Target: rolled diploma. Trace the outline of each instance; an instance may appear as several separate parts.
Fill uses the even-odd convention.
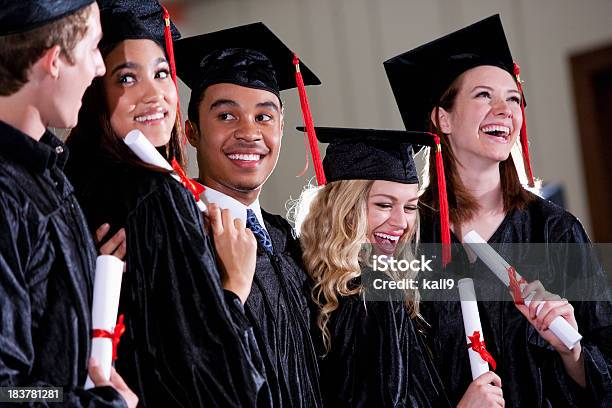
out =
[[[182,183],[181,179],[174,171],[172,167],[148,140],[140,130],[134,129],[128,133],[124,139],[124,143],[144,162],[148,164],[163,168],[170,171],[171,176],[180,183]],[[206,204],[201,200],[197,200],[196,203],[201,212],[206,212]]]
[[[99,255],[96,260],[96,265],[94,283],[92,314],[92,328],[104,330],[112,333],[116,324],[124,262],[112,255]],[[112,340],[108,338],[93,338],[92,343],[91,356],[95,358],[102,369],[104,378],[109,380],[112,362]],[[86,390],[95,386],[88,376],[85,386]]]
[[[474,334],[474,330],[480,332],[480,339],[484,342],[484,338],[474,289],[473,280],[469,278],[458,280],[457,285],[459,291],[460,301],[462,313],[465,332],[466,344],[471,342],[468,336]],[[483,360],[479,353],[468,347],[468,353],[473,380],[485,373],[489,371],[489,363]]]
[[[510,266],[477,232],[472,230],[463,237],[463,241],[507,287],[511,286],[508,274],[508,269]],[[582,338],[581,334],[568,323],[562,316],[557,316],[550,325],[549,328],[557,338],[559,338],[568,349],[572,350]],[[524,299],[526,305],[529,306],[534,295],[535,294],[531,294]],[[538,315],[543,304],[541,304],[536,311]],[[517,271],[516,276],[517,280],[522,279]],[[521,284],[522,290],[526,284]]]

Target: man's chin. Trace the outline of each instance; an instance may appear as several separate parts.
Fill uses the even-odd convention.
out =
[[[242,193],[249,193],[256,192],[260,191],[263,185],[263,182],[253,181],[245,182],[244,180],[240,180],[240,182],[233,182],[229,181],[222,184],[231,190]]]
[[[233,185],[232,188],[234,190],[242,193],[246,193],[257,192],[261,190],[262,186],[262,184],[242,184],[238,185]]]

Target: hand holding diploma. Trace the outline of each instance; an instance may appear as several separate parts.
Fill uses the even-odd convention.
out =
[[[486,348],[484,340],[474,287],[472,279],[466,278],[458,281],[457,286],[459,293],[471,371],[473,380],[458,404],[458,408],[485,407],[503,407],[505,403],[501,386],[501,378],[489,370],[489,363],[495,371],[496,362]]]
[[[97,248],[100,255],[112,255],[121,260],[126,256],[126,237],[124,228],[122,228],[115,233],[111,238],[105,239],[111,227],[107,222],[97,229],[94,235],[94,240]]]
[[[525,316],[538,332],[540,336],[550,344],[564,359],[568,359],[572,357],[576,360],[580,358],[581,346],[579,342],[571,348],[569,348],[550,330],[552,324],[557,318],[562,319],[577,331],[578,326],[574,314],[574,308],[568,301],[555,294],[546,291],[540,281],[537,280],[523,286],[521,296],[530,298],[530,303],[517,303],[516,306],[521,313]]]
[[[256,264],[257,241],[251,230],[245,227],[240,219],[232,220],[229,209],[220,210],[218,204],[210,203],[208,212],[216,251],[221,264],[221,278],[224,289],[228,290],[236,294],[244,305],[251,290]]]
[[[124,143],[145,163],[165,169],[171,172],[170,175],[179,182],[193,194],[200,212],[206,212],[206,204],[201,200],[200,195],[204,190],[202,186],[187,177],[184,171],[174,159],[171,166],[148,140],[141,131],[134,129],[128,133],[124,139]]]
[[[489,363],[495,371],[496,365],[495,361],[486,349],[483,332],[482,328],[472,279],[466,278],[458,281],[457,286],[459,291],[461,307],[471,370],[473,380],[479,377],[483,374],[489,371]]]
[[[105,378],[103,371],[96,359],[92,357],[89,361],[88,366],[88,374],[95,387],[102,387],[109,386],[114,388],[123,398],[126,401],[128,408],[133,408],[137,407],[139,399],[136,395],[127,385],[119,374],[115,371],[114,367],[111,367],[109,379]]]
[[[544,339],[548,341],[555,349],[561,353],[571,350],[579,343],[582,337],[578,331],[571,304],[557,296],[546,292],[539,281],[535,281],[529,284],[516,272],[514,268],[510,265],[474,231],[470,231],[463,237],[463,241],[504,284],[510,288],[517,307],[528,319]]]
[[[92,316],[92,343],[91,356],[98,362],[105,380],[110,380],[112,362],[116,357],[116,349],[123,327],[122,318],[116,325],[123,268],[123,262],[114,256],[108,255],[101,255],[96,260],[96,267],[94,281]],[[86,390],[95,385],[89,377],[85,385]]]
[[[501,378],[491,371],[487,371],[471,383],[459,402],[456,408],[472,408],[495,407],[505,407],[505,401],[503,397]]]

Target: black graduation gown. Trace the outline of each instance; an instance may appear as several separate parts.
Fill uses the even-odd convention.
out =
[[[258,353],[249,340],[250,330],[245,317],[233,319],[232,313],[239,314],[241,306],[225,301],[211,241],[204,229],[201,216],[191,193],[167,174],[112,162],[91,152],[80,151],[81,157],[70,168],[79,199],[83,199],[84,212],[97,224],[107,219],[125,228],[127,237],[126,272],[123,279],[119,311],[125,314],[126,331],[119,346],[117,368],[128,384],[138,395],[143,406],[176,407],[199,407],[203,406],[236,407],[255,406],[258,390],[266,391],[262,375],[256,365]]]
[[[612,406],[612,303],[606,300],[573,302],[579,330],[584,337],[581,342],[584,358],[587,388],[583,390],[567,376],[560,357],[516,308],[505,290],[506,301],[480,301],[478,306],[487,347],[497,363],[496,373],[501,377],[506,407]],[[458,402],[472,380],[467,355],[461,311],[459,302],[443,302],[423,302],[421,310],[426,320],[432,325],[430,338],[435,361],[451,402]],[[589,243],[588,238],[580,222],[568,212],[552,203],[537,197],[524,210],[509,212],[488,242],[503,254],[504,244],[517,243]],[[593,284],[591,289],[606,289],[606,279],[602,270],[595,265],[586,250],[582,255],[573,254],[570,266],[566,258],[552,268],[554,276],[538,275],[545,288],[566,287],[574,277]],[[485,289],[493,282],[501,286],[480,260],[466,268],[474,279],[477,297],[486,298]],[[431,213],[425,213],[421,223],[421,242],[439,242],[439,223],[431,218]],[[529,270],[520,270],[528,282],[534,279]],[[468,263],[465,257],[460,254],[458,262]],[[600,294],[593,299],[606,299],[608,295]],[[459,240],[452,234],[452,242],[458,244]],[[453,253],[453,263],[457,254]]]
[[[48,130],[38,142],[3,122],[0,124],[0,386],[63,386],[63,404],[73,406],[127,406],[122,397],[111,387],[95,388],[85,392],[82,387],[87,377],[87,364],[90,352],[91,308],[95,249],[82,213],[73,193],[73,188],[62,171],[67,155],[66,147]]]
[[[272,396],[272,407],[317,407],[322,405],[319,384],[319,374],[316,351],[318,343],[311,335],[314,331],[314,311],[310,296],[311,285],[310,280],[303,267],[300,246],[290,225],[282,217],[262,211],[262,215],[275,252],[269,256],[259,243],[255,275],[251,291],[245,305],[246,314],[251,324],[264,361],[266,377]]]
[[[335,407],[450,407],[440,379],[417,329],[417,322],[411,318],[404,303],[399,301],[364,301],[363,296],[354,295],[341,298],[338,309],[333,312],[328,326],[331,334],[331,349],[321,361],[321,387],[326,406]]]

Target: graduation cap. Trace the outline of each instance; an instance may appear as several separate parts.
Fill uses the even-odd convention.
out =
[[[103,33],[103,37],[100,43],[100,48],[104,51],[110,51],[111,47],[124,40],[137,39],[151,39],[163,47],[167,48],[165,36],[165,10],[157,0],[98,0],[100,8],[100,16]],[[180,38],[180,32],[171,21],[169,27],[172,39],[176,40]]]
[[[476,23],[385,61],[384,66],[406,129],[419,130],[429,130],[430,113],[441,97],[457,77],[466,71],[477,66],[490,65],[503,69],[517,79],[519,91],[523,93],[519,75],[520,70],[513,60],[499,15],[494,15]],[[520,135],[521,145],[527,174],[532,186],[533,176],[529,156],[523,97],[523,123]]]
[[[22,33],[37,28],[74,13],[94,2],[94,0],[29,0],[25,1],[4,1],[0,10],[0,35],[6,35]]]
[[[323,169],[316,166],[320,161],[314,128],[304,85],[320,85],[320,81],[314,73],[263,23],[259,22],[182,39],[176,42],[176,54],[178,75],[192,91],[188,111],[190,119],[197,117],[198,105],[205,89],[213,84],[228,83],[251,88],[266,90],[280,97],[280,91],[297,87],[308,136],[309,143],[319,184],[325,184]]]
[[[182,39],[176,43],[176,54],[179,77],[194,91],[202,91],[210,85],[220,83],[232,83],[242,86],[267,90],[280,96],[280,91],[298,87],[292,68],[294,64],[294,54],[264,23],[258,22]],[[301,63],[300,68],[305,85],[320,85],[320,81],[308,67]]]
[[[323,143],[329,143],[323,163],[326,179],[331,181],[361,179],[366,180],[384,180],[408,184],[418,184],[419,180],[412,152],[418,152],[423,146],[433,147],[438,155],[440,143],[438,136],[425,131],[409,131],[366,129],[323,127],[316,127],[316,133],[319,140]],[[444,172],[437,172],[438,193],[440,198],[440,213],[442,237],[444,266],[450,261],[450,238],[449,219]],[[301,132],[305,128],[298,127]]]
[[[328,144],[323,162],[324,171],[328,182],[359,179],[368,180],[384,180],[408,184],[419,184],[418,173],[413,158],[413,152],[418,152],[422,146],[433,146],[433,139],[428,135],[421,132],[412,132],[397,130],[364,129],[325,127],[316,127],[316,133],[319,141]],[[297,130],[304,131],[302,126]]]

